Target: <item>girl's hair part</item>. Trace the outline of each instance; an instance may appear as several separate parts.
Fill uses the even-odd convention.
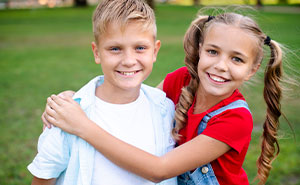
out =
[[[187,113],[193,102],[200,82],[197,69],[199,60],[199,46],[203,43],[206,32],[210,29],[212,25],[221,24],[231,25],[237,27],[251,35],[256,42],[256,55],[254,65],[260,65],[263,60],[263,46],[265,41],[271,51],[270,59],[265,69],[264,88],[264,98],[267,105],[267,109],[266,118],[263,126],[264,130],[262,135],[261,152],[259,159],[257,161],[258,170],[257,175],[260,184],[264,184],[268,178],[272,163],[279,153],[280,150],[277,138],[277,131],[279,127],[279,118],[281,115],[281,108],[280,101],[282,96],[280,83],[282,76],[282,51],[280,46],[276,41],[272,40],[264,34],[254,20],[246,16],[234,13],[222,13],[214,17],[204,16],[198,16],[191,24],[186,33],[184,38],[185,64],[190,74],[191,79],[188,85],[182,88],[182,92],[180,96],[179,101],[176,107],[175,119],[176,123],[175,127],[172,132],[173,137],[177,140],[180,140],[180,136],[179,131],[186,126],[187,118]]]

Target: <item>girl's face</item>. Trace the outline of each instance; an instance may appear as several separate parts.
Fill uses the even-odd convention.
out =
[[[218,97],[218,98],[224,99],[228,97],[245,81],[249,80],[251,76],[255,74],[259,66],[258,64],[254,65],[256,50],[255,51],[256,43],[253,36],[239,28],[232,26],[219,23],[211,26],[207,31],[203,42],[200,46],[199,53],[200,57],[198,65],[198,74],[200,81],[199,87],[200,93],[206,96]]]

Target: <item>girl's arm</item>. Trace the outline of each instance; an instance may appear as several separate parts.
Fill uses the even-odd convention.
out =
[[[162,81],[158,84],[156,88],[161,89],[159,90],[163,90],[163,86],[164,80]]]
[[[49,179],[41,179],[34,176],[32,180],[32,181],[31,185],[55,185],[56,180],[55,178]]]
[[[43,124],[43,131],[47,126],[50,130],[51,126],[51,122],[50,124],[45,117],[46,112],[44,111],[41,117]],[[72,97],[75,93],[76,92],[69,90],[65,90],[67,91],[64,91],[58,94],[58,96],[63,97]]]
[[[45,118],[46,112],[44,111],[41,117],[43,124],[43,128],[44,130],[47,126],[50,130],[51,126],[51,123]],[[75,93],[76,92],[69,90],[65,90],[67,91],[64,91],[58,94],[58,96],[63,97],[72,97]],[[163,90],[163,84],[164,80],[162,81],[158,84],[156,88],[161,89],[159,90]]]
[[[88,142],[96,148],[100,152],[110,160],[119,166],[138,175],[154,182],[158,182],[181,174],[194,169],[210,162],[227,152],[230,148],[227,144],[212,138],[204,135],[200,135],[188,142],[176,148],[170,152],[160,157],[155,156],[126,143],[114,137],[90,120],[89,120],[76,102],[70,98],[63,99],[57,96],[53,95],[47,99],[46,118],[49,122],[72,134],[75,134]]]

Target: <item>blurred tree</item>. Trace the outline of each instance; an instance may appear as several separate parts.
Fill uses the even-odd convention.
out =
[[[278,3],[279,4],[288,4],[288,0],[279,0]]]
[[[259,8],[263,6],[262,1],[263,0],[257,0],[256,6]]]
[[[84,7],[88,5],[87,0],[74,0],[74,5],[77,7]]]
[[[195,6],[201,5],[200,4],[200,0],[193,0]]]
[[[248,5],[250,2],[250,0],[244,0],[244,4]]]
[[[146,0],[146,1],[153,10],[155,9],[155,5],[154,0]]]

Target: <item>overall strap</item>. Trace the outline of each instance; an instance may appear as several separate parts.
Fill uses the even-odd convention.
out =
[[[202,133],[204,129],[205,129],[208,122],[211,118],[219,114],[220,114],[225,111],[231,109],[241,108],[245,108],[251,113],[249,109],[248,104],[243,100],[237,100],[233,102],[212,112],[211,112],[204,116],[199,125],[198,130],[198,135]]]

